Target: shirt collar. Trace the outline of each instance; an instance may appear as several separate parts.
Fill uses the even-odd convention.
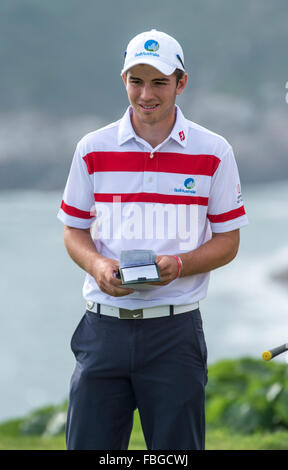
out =
[[[174,126],[170,135],[170,137],[183,147],[186,147],[188,139],[188,125],[186,120],[183,114],[178,105],[175,105],[176,111],[176,120]]]
[[[118,145],[121,145],[133,138],[136,138],[137,136],[132,125],[131,120],[132,108],[130,105],[127,109],[120,122],[118,130]]]
[[[185,118],[183,114],[178,105],[175,105],[176,119],[175,123],[170,135],[166,141],[170,138],[174,140],[183,147],[186,147],[187,143],[188,130],[188,126]],[[134,137],[137,141],[137,136],[132,125],[131,120],[132,108],[130,105],[120,121],[118,132],[118,145],[121,145]]]

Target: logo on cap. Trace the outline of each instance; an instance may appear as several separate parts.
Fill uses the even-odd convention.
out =
[[[150,52],[156,52],[159,48],[160,47],[158,42],[154,40],[149,40],[145,42],[144,46],[145,50],[146,50]]]

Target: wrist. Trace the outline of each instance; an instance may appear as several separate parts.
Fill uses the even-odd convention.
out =
[[[94,255],[92,256],[91,256],[88,262],[87,271],[91,276],[95,278],[97,275],[97,274],[101,268],[101,265],[105,259],[105,257],[97,252],[92,254]]]
[[[178,255],[170,255],[175,259],[176,259],[178,266],[178,270],[176,278],[177,278],[181,277],[183,270],[183,263],[181,259]]]

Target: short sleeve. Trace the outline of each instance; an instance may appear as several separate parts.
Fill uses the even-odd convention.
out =
[[[221,159],[216,171],[212,177],[211,188],[208,205],[208,211],[207,216],[210,222],[212,232],[218,233],[230,231],[237,229],[248,224],[248,218],[244,206],[241,191],[241,187],[239,174],[233,151],[231,146],[227,149]]]
[[[90,227],[95,219],[95,206],[93,186],[93,181],[91,176],[88,171],[86,164],[82,156],[79,143],[78,142],[73,158],[68,178],[66,184],[60,209],[57,215],[58,219],[68,226],[85,229]]]

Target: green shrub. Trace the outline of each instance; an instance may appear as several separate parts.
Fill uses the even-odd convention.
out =
[[[257,360],[249,358],[245,358],[237,360],[223,360],[209,367],[208,382],[206,389],[206,421],[209,426],[224,426],[236,432],[249,433],[260,431],[273,431],[281,429],[288,429],[288,368],[285,364],[275,363],[265,363],[261,360]]]
[[[231,360],[223,360],[209,366],[208,377],[208,383],[206,389],[206,422],[210,430],[221,428],[236,433],[248,434],[260,432],[288,431],[288,366],[284,364],[275,362],[266,362],[249,358]],[[62,435],[65,429],[67,406],[67,400],[59,406],[50,406],[35,410],[22,419],[8,421],[0,424],[0,434],[4,435],[25,436],[40,436],[47,437]],[[138,412],[136,411],[133,431],[142,436],[142,432]]]

